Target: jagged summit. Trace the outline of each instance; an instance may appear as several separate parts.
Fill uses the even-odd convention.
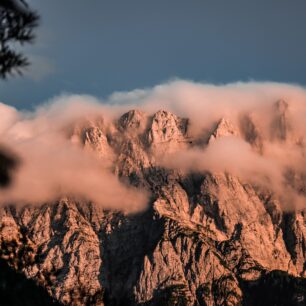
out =
[[[283,99],[279,99],[275,104],[275,109],[281,114],[285,114],[288,110],[289,104]]]
[[[231,136],[239,136],[239,132],[238,130],[230,120],[225,118],[221,118],[221,120],[217,123],[216,127],[209,138],[209,143],[215,140],[220,137]]]
[[[153,115],[149,133],[148,136],[148,140],[149,144],[157,144],[166,142],[177,141],[182,140],[187,131],[187,120],[180,118],[173,114],[167,111],[161,110]]]
[[[83,142],[85,146],[85,147],[89,147],[100,154],[105,155],[106,155],[109,150],[109,148],[106,135],[103,132],[99,127],[90,127],[83,130]]]
[[[248,115],[243,115],[240,119],[240,130],[242,135],[245,140],[251,144],[253,148],[254,148],[261,154],[263,153],[264,147],[264,137],[256,121],[256,120],[252,114],[246,114]]]
[[[144,112],[137,110],[131,110],[121,116],[118,123],[119,123],[119,127],[123,130],[131,130],[129,129],[135,130],[146,127],[147,116]]]
[[[289,106],[288,104],[285,100],[281,99],[275,103],[274,106],[275,115],[273,120],[271,124],[271,136],[272,140],[286,141],[290,137],[291,129],[291,125],[289,119]]]

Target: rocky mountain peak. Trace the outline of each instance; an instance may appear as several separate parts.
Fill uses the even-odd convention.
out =
[[[168,111],[160,110],[153,115],[149,129],[147,135],[147,141],[149,145],[154,148],[161,148],[174,149],[180,146],[180,144],[184,142],[186,134],[187,134],[188,120],[184,118],[180,118]]]
[[[243,137],[246,141],[250,143],[254,149],[261,154],[263,153],[263,136],[257,124],[255,118],[251,115],[253,114],[246,114],[248,115],[243,115],[240,119],[240,130]]]
[[[144,129],[146,125],[147,117],[147,116],[144,112],[137,110],[131,110],[121,116],[118,122],[120,130],[133,130]]]
[[[82,144],[84,145],[85,149],[89,150],[95,153],[98,157],[103,158],[107,160],[111,160],[113,154],[112,149],[109,144],[107,139],[106,130],[103,123],[102,119],[94,122],[90,122],[83,127],[80,132],[78,136]]]
[[[230,120],[225,118],[222,118],[217,124],[215,128],[210,137],[208,142],[211,142],[220,137],[233,136],[239,136],[239,132],[238,130]]]
[[[275,114],[271,124],[271,136],[272,140],[285,141],[291,138],[291,125],[289,119],[289,106],[288,104],[285,100],[281,99],[274,104],[274,108]]]
[[[275,107],[276,111],[280,114],[285,114],[288,110],[289,105],[288,104],[284,99],[282,99],[278,100],[275,104]]]

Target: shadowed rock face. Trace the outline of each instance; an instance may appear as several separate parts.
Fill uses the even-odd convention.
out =
[[[305,305],[306,285],[306,280],[301,278],[297,278],[290,276],[286,273],[282,271],[273,271],[268,273],[263,274],[259,279],[253,281],[247,282],[242,281],[241,286],[245,296],[244,301],[244,305],[250,306],[261,305],[265,306],[271,305],[286,306]]]
[[[94,151],[101,157],[114,161],[114,171],[119,177],[135,186],[149,189],[152,193],[149,209],[145,212],[133,215],[124,215],[119,212],[106,211],[94,204],[66,197],[50,204],[20,207],[12,206],[0,208],[0,226],[1,257],[12,267],[45,288],[51,297],[66,305],[266,305],[278,305],[278,299],[269,299],[263,292],[272,292],[277,294],[285,287],[289,305],[300,305],[306,299],[304,287],[306,247],[306,211],[284,212],[280,203],[267,192],[244,182],[238,178],[226,173],[198,173],[184,174],[157,166],[155,151],[164,154],[189,146],[188,121],[165,111],[149,116],[138,111],[130,111],[120,118],[112,131],[108,131],[100,124],[91,123],[79,129],[74,137],[80,137],[80,143]],[[220,137],[245,137],[256,150],[262,146],[262,138],[254,122],[247,119],[242,126],[247,126],[249,130],[240,132],[229,120],[221,119],[209,139],[209,143]],[[285,117],[279,113],[277,120],[282,136]],[[277,111],[285,111],[276,107]]]
[[[0,261],[0,267],[1,271],[0,278],[0,295],[1,305],[6,306],[30,306],[35,305],[39,306],[60,305],[59,303],[53,300],[44,288],[39,286],[31,279],[27,279],[25,275],[17,272],[10,267],[8,265],[2,258]]]

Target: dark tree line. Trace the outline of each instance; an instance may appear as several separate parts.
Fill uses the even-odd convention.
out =
[[[34,31],[39,22],[39,16],[35,11],[31,10],[25,1],[21,0],[0,0],[0,74],[0,78],[4,79],[8,77],[9,75],[22,74],[23,69],[30,64],[26,56],[21,52],[16,50],[17,44],[22,45],[33,42],[35,37]]]

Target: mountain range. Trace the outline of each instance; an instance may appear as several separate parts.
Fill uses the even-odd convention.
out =
[[[10,273],[17,274],[15,283],[17,287],[21,277],[44,292],[39,303],[37,299],[34,305],[47,305],[45,293],[51,303],[67,305],[184,305],[188,306],[239,305],[306,305],[306,206],[288,207],[288,200],[278,194],[272,183],[260,183],[254,171],[254,181],[237,172],[225,171],[217,166],[204,168],[189,159],[190,155],[179,155],[194,149],[201,152],[208,149],[224,139],[240,139],[247,143],[254,154],[262,157],[266,143],[291,143],[298,147],[304,145],[293,129],[287,116],[288,106],[284,100],[275,102],[272,124],[273,129],[268,138],[260,129],[252,115],[246,114],[239,118],[239,125],[228,118],[219,118],[206,132],[190,135],[190,118],[182,118],[168,111],[162,110],[150,114],[134,109],[113,120],[112,128],[100,117],[75,123],[67,129],[67,139],[78,140],[78,144],[103,162],[112,164],[112,171],[124,185],[137,190],[145,191],[148,197],[146,208],[135,212],[104,208],[91,201],[73,195],[61,196],[56,201],[39,205],[17,205],[11,203],[0,208],[0,258]],[[288,169],[286,184],[302,196],[306,193],[306,179],[295,170]],[[0,279],[0,295],[10,299],[6,291],[15,286],[13,280],[8,286],[8,276]],[[243,159],[242,153],[238,151],[236,159]],[[34,299],[34,288],[33,294],[22,299]],[[73,183],[77,188],[79,183],[77,178]]]

